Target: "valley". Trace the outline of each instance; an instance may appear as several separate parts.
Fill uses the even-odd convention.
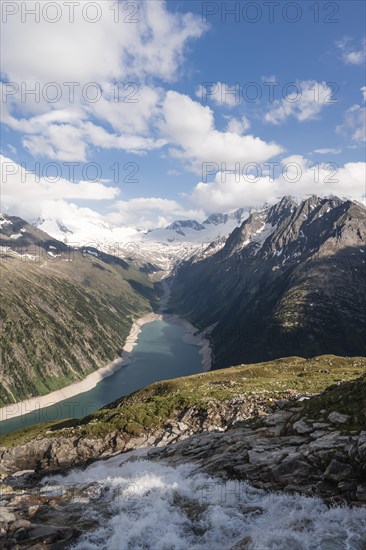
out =
[[[366,407],[365,374],[365,263],[366,209],[361,205],[333,197],[323,199],[313,196],[299,204],[287,196],[273,206],[213,216],[207,225],[190,220],[177,222],[166,229],[139,235],[139,244],[103,242],[73,246],[66,239],[58,240],[20,218],[1,216],[1,268],[3,279],[1,307],[2,353],[2,414],[0,446],[0,487],[6,503],[0,510],[5,519],[4,539],[25,549],[28,542],[79,548],[105,537],[112,543],[120,537],[111,524],[104,532],[101,491],[109,491],[104,480],[105,471],[116,487],[122,470],[126,483],[141,483],[140,468],[161,472],[159,484],[193,470],[199,484],[206,482],[243,493],[243,503],[235,512],[239,522],[233,531],[233,544],[259,541],[253,509],[267,515],[264,498],[279,499],[284,507],[293,501],[312,526],[314,521],[303,497],[311,498],[314,506],[321,510],[325,541],[330,540],[333,522],[326,507],[348,504],[346,520],[338,535],[363,544],[363,535],[348,525],[362,517],[366,496],[364,479]],[[211,504],[177,488],[172,498],[186,518],[192,518],[190,508],[211,514]],[[89,500],[94,520],[90,522],[80,508],[79,498]],[[296,522],[283,529],[290,544],[296,533]],[[207,527],[200,533],[199,541],[209,540],[215,531]],[[237,538],[246,517],[251,536]],[[233,514],[233,508],[221,503],[220,515]],[[50,407],[45,406],[56,388],[58,397]],[[144,514],[149,493],[141,492]],[[115,517],[127,518],[130,508],[125,508]],[[209,224],[213,242],[205,242]],[[130,461],[139,465],[128,475]],[[111,362],[105,379],[102,367]],[[109,506],[117,506],[112,491]],[[219,529],[215,535],[230,540]],[[38,406],[32,411],[30,397]],[[70,529],[70,514],[76,517]],[[87,387],[90,376],[96,382]]]
[[[1,405],[13,404],[27,398],[46,394],[82,379],[121,356],[128,338],[135,340],[134,320],[147,312],[164,310],[171,315],[178,314],[206,333],[212,352],[212,368],[228,367],[233,364],[262,361],[297,354],[308,357],[323,353],[343,355],[365,355],[366,312],[366,210],[364,206],[334,197],[323,199],[313,196],[299,203],[287,196],[272,207],[240,209],[230,214],[214,214],[201,224],[193,220],[178,221],[166,228],[140,233],[131,240],[112,244],[121,230],[130,240],[133,229],[104,227],[104,240],[90,245],[94,234],[86,235],[91,222],[84,223],[83,230],[74,227],[73,238],[82,237],[84,242],[73,248],[68,242],[71,231],[62,220],[38,220],[32,225],[20,219],[3,215],[0,232],[2,285],[1,318],[3,367]],[[46,227],[54,232],[52,237],[39,228]],[[56,234],[65,240],[54,240]],[[215,239],[208,244],[206,238]]]
[[[366,80],[365,1],[318,2],[114,0],[44,2],[15,0],[1,2],[0,301],[0,550],[366,550]]]

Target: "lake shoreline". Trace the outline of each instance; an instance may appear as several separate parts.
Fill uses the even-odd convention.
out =
[[[129,364],[129,357],[134,347],[136,346],[141,329],[145,324],[160,320],[169,322],[180,325],[185,329],[187,333],[184,337],[184,341],[189,344],[196,345],[202,347],[198,354],[202,355],[202,365],[203,371],[209,370],[212,362],[212,353],[210,343],[204,331],[197,334],[197,329],[188,321],[175,314],[157,313],[151,312],[139,318],[133,322],[130,332],[126,340],[121,357],[117,358],[107,365],[91,373],[82,380],[74,382],[63,388],[56,390],[45,395],[38,396],[16,403],[6,405],[0,409],[0,422],[9,420],[56,404],[70,398],[89,391],[95,387],[104,379],[112,375],[122,367]]]

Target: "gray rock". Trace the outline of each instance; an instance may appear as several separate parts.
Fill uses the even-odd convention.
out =
[[[305,421],[302,419],[301,419],[293,424],[293,428],[297,433],[302,434],[307,434],[312,432],[313,430],[313,428],[307,425]]]
[[[23,519],[18,519],[12,523],[9,530],[11,531],[15,531],[22,528],[25,529],[27,529],[31,527],[31,522],[27,520]]]
[[[11,511],[4,507],[0,507],[0,523],[10,523],[15,521],[17,519],[16,518],[15,514]]]
[[[332,411],[328,416],[329,421],[333,423],[334,424],[342,424],[346,423],[349,419],[350,417],[347,415],[342,414],[335,411]]]
[[[356,496],[357,500],[358,500],[364,503],[366,502],[366,483],[362,483],[358,485],[357,484]]]
[[[338,439],[340,435],[340,432],[332,432],[328,434],[313,441],[309,444],[309,450],[312,452],[317,451],[321,449],[333,449],[337,446],[338,442]]]
[[[358,440],[358,453],[361,459],[365,464],[366,462],[366,431],[364,431],[360,433]]]
[[[348,464],[343,463],[336,459],[333,459],[324,473],[324,478],[334,481],[342,481],[347,479],[351,477],[352,471],[352,467]]]
[[[314,475],[316,471],[314,467],[303,459],[302,455],[298,454],[287,458],[278,465],[271,468],[273,475],[275,480],[279,481],[283,484],[287,485],[295,482],[300,483],[303,481],[307,481],[310,475]]]

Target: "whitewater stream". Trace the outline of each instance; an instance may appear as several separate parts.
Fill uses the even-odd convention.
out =
[[[224,550],[233,548],[263,550],[362,550],[366,549],[365,508],[329,507],[319,499],[301,496],[266,492],[253,488],[245,482],[220,480],[198,472],[197,465],[187,464],[174,467],[168,462],[148,460],[146,456],[147,450],[139,450],[103,461],[96,462],[83,471],[72,471],[65,477],[59,475],[43,479],[42,495],[59,495],[72,490],[74,503],[80,506],[87,521],[98,522],[100,526],[85,534],[71,547],[75,550]]]

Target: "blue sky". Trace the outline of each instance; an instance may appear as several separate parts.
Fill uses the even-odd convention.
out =
[[[5,158],[2,173],[2,208],[30,219],[40,216],[83,216],[93,211],[113,223],[149,227],[163,225],[177,218],[194,217],[199,219],[215,211],[228,211],[237,207],[275,201],[280,195],[337,194],[362,200],[365,193],[365,81],[365,3],[360,1],[318,2],[230,2],[170,1],[120,2],[118,13],[115,2],[100,2],[100,14],[87,7],[87,0],[75,7],[74,21],[61,0],[58,11],[40,12],[38,22],[27,11],[34,2],[2,2],[2,107],[3,115],[1,152]],[[98,85],[101,97],[93,103],[78,90],[85,89],[93,93]],[[76,94],[71,102],[66,82],[77,82]],[[23,94],[36,85],[39,97]],[[240,95],[226,95],[224,91],[235,86]],[[117,83],[122,91],[118,101],[113,101]],[[56,90],[62,91],[59,100],[48,101]],[[78,163],[70,183],[71,163]],[[207,162],[214,173],[206,178]],[[137,102],[125,103],[129,93]],[[49,176],[58,173],[57,181],[51,181]],[[252,171],[258,178],[250,180]],[[92,24],[93,16],[101,18]],[[273,169],[273,179],[267,172]],[[236,15],[226,12],[235,9]]]

